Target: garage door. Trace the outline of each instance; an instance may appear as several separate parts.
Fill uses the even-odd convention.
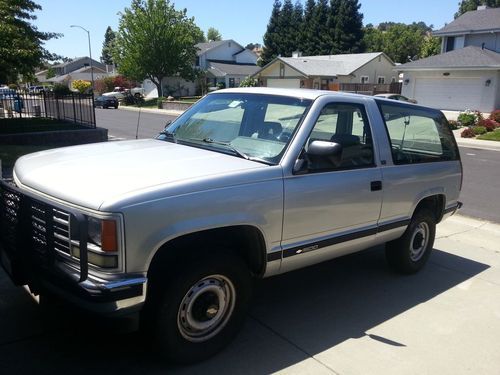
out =
[[[267,81],[267,85],[268,87],[281,88],[300,88],[300,79],[268,79]]]
[[[420,104],[431,107],[446,110],[462,110],[469,109],[474,110],[480,108],[481,97],[483,87],[480,78],[461,78],[457,79],[453,78],[448,79],[436,78],[417,78],[415,84],[415,90],[414,97]]]

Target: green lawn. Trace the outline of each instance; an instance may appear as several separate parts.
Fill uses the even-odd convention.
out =
[[[477,139],[483,140],[500,141],[500,130],[495,130],[495,131],[484,134],[479,136],[477,136]]]
[[[50,149],[57,146],[51,145],[0,145],[0,159],[2,162],[2,167],[7,168],[12,168],[16,160],[21,156],[31,153],[45,150]]]
[[[7,119],[0,119],[0,134],[12,134],[47,131],[70,130],[85,129],[82,126],[67,122],[45,118],[11,118]]]

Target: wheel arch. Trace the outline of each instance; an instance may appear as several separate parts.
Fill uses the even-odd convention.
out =
[[[177,237],[170,239],[161,244],[152,257],[148,267],[148,277],[159,268],[164,268],[171,264],[180,257],[195,257],[200,252],[216,248],[222,248],[236,253],[245,261],[254,276],[261,277],[265,274],[266,267],[267,251],[264,236],[260,229],[251,225],[234,225],[203,230],[181,235]],[[203,243],[203,247],[198,245]]]
[[[433,213],[435,218],[436,224],[442,220],[446,203],[446,198],[445,194],[441,193],[435,193],[437,194],[428,195],[421,198],[415,206],[412,217],[417,212],[422,209],[429,209]]]

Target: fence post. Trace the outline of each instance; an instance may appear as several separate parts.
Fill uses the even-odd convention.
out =
[[[76,118],[76,114],[75,99],[75,95],[73,92],[72,96],[72,100],[74,119],[74,123],[78,122],[77,121]]]

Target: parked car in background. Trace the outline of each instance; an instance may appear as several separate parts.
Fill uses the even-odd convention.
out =
[[[415,99],[411,99],[399,94],[389,93],[385,93],[381,94],[377,94],[374,96],[379,97],[383,97],[383,98],[395,100],[407,102],[416,104],[417,102]]]
[[[38,94],[44,91],[44,86],[30,86],[28,90],[28,93],[31,94]]]
[[[95,98],[94,103],[94,107],[101,107],[104,109],[112,107],[113,108],[117,109],[119,104],[118,99],[114,96],[103,96],[105,95]]]
[[[117,99],[121,100],[125,98],[129,93],[135,97],[142,97],[146,94],[144,88],[140,87],[130,88],[132,89],[127,89],[123,87],[115,87],[112,92],[103,93],[102,95],[105,96],[115,96]]]

